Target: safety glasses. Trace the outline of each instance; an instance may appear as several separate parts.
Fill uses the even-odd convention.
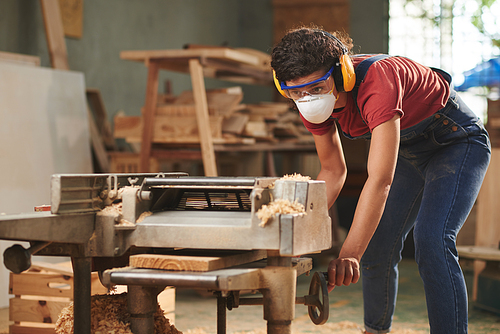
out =
[[[332,67],[325,75],[320,78],[313,81],[298,85],[291,86],[287,86],[284,82],[280,82],[281,89],[286,96],[291,99],[296,100],[301,98],[306,95],[317,95],[326,94],[332,91],[333,87],[333,79],[331,76],[334,68]]]

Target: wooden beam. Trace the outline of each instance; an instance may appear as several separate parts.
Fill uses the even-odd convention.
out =
[[[0,51],[0,61],[5,61],[10,62],[16,64],[23,65],[40,66],[40,57],[15,53],[5,52]]]
[[[150,61],[148,64],[148,72],[145,103],[143,111],[143,125],[141,146],[140,159],[140,172],[149,172],[149,158],[151,154],[151,146],[153,135],[155,111],[157,107],[159,67],[156,61]]]
[[[47,40],[51,63],[53,68],[65,70],[69,70],[68,56],[64,36],[64,31],[59,3],[58,0],[40,0],[43,13],[46,36]]]
[[[217,169],[214,150],[209,121],[208,106],[203,74],[203,69],[198,59],[191,59],[189,63],[193,92],[195,102],[199,136],[200,136],[200,140],[205,176],[217,176]]]

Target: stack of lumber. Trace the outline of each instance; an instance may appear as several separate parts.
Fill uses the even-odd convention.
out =
[[[275,103],[241,104],[243,97],[241,86],[227,88],[207,90],[207,101],[212,139],[215,144],[253,144],[258,141],[273,142],[282,142],[310,143],[314,140],[303,125],[297,112],[290,109],[290,103]],[[193,91],[186,91],[177,96],[173,96],[169,94],[159,95],[158,102],[156,109],[152,142],[158,144],[200,144]],[[140,143],[143,126],[143,116],[131,116],[117,115],[114,119],[114,138],[124,138],[129,144]]]

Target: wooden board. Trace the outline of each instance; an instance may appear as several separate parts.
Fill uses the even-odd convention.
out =
[[[198,126],[196,116],[174,116],[158,115],[154,118],[151,143],[200,143],[200,138],[198,130]],[[143,118],[139,116],[116,116],[114,119],[114,138],[125,138],[127,142],[134,143],[141,142],[141,132],[143,128]],[[209,125],[212,138],[222,138],[222,116],[209,116]]]
[[[495,249],[487,247],[471,246],[458,246],[457,248],[459,252],[459,256],[465,258],[487,261],[500,261],[500,249]]]
[[[41,60],[40,62],[40,57],[36,56],[27,55],[7,52],[0,51],[0,62],[9,62],[20,65],[36,66],[40,66]]]
[[[226,268],[251,262],[266,258],[266,251],[253,251],[251,252],[240,252],[233,255],[221,256],[199,256],[177,255],[142,254],[138,255],[132,255],[130,258],[130,266],[134,267],[143,268],[160,269],[178,271],[208,271]]]
[[[500,245],[500,212],[498,209],[498,200],[500,197],[500,148],[492,148],[491,160],[477,200],[477,210],[476,237],[475,246],[483,246],[498,249]]]
[[[140,167],[140,157],[138,153],[124,152],[109,152],[108,154],[110,158],[110,173],[139,173]],[[149,172],[154,173],[159,172],[159,163],[157,159],[153,157],[150,157]]]
[[[83,0],[59,0],[60,9],[62,20],[63,27],[65,36],[76,38],[81,38],[83,29]]]
[[[9,294],[18,295],[24,295],[35,296],[73,298],[73,277],[68,275],[47,273],[26,272],[21,274],[10,274],[9,287]],[[100,294],[107,293],[107,289],[100,282],[97,273],[93,273],[91,279],[91,288],[92,294]]]
[[[201,149],[204,172],[205,176],[213,177],[218,176],[215,154],[213,146],[213,136],[211,133],[211,127],[210,123],[204,78],[203,73],[203,67],[198,59],[191,59],[189,61],[189,65],[193,94],[195,103],[196,117],[198,131]]]
[[[122,51],[119,58],[134,61],[144,62],[150,59],[174,59],[186,61],[185,66],[188,60],[196,58],[213,58],[217,59],[243,63],[256,66],[261,66],[261,59],[258,57],[249,53],[227,48],[202,48],[197,49],[162,50],[142,50]]]
[[[99,89],[95,88],[86,88],[86,95],[90,109],[93,111],[93,115],[96,123],[97,128],[102,139],[107,149],[116,149],[116,145],[112,133],[111,126],[109,122],[108,117],[102,96]]]
[[[36,299],[11,298],[9,308],[9,320],[16,322],[28,322],[51,323],[55,324],[62,309],[69,305],[70,301],[57,301],[44,298]]]
[[[62,20],[61,12],[58,0],[40,0],[43,13],[46,36],[52,67],[58,69],[69,70],[67,50],[64,38],[64,30]]]
[[[350,24],[350,0],[310,0],[306,1],[300,0],[272,0],[273,8],[273,44],[278,43],[287,31],[296,27],[302,24],[306,25],[313,24],[331,32],[334,31],[344,31],[349,32]]]
[[[55,334],[55,325],[53,324],[34,324],[23,323],[19,324],[14,324],[9,326],[9,334]]]

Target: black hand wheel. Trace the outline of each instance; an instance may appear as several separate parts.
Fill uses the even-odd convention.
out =
[[[327,286],[327,273],[321,272],[315,272],[310,283],[309,294],[306,298],[306,305],[308,305],[308,311],[310,318],[313,323],[317,325],[321,325],[325,323],[328,319],[329,315],[329,302]]]

